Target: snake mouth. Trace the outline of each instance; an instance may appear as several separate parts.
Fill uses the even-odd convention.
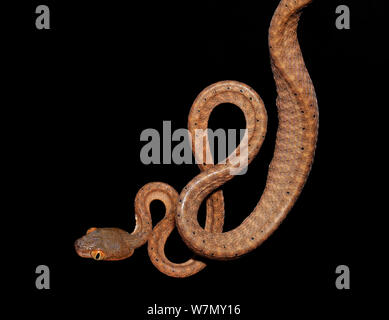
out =
[[[92,258],[92,257],[89,250],[84,249],[81,245],[81,243],[80,239],[79,239],[75,241],[74,245],[76,253],[81,257],[86,258]]]

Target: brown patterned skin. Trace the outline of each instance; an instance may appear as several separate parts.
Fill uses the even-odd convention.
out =
[[[176,221],[179,233],[187,245],[197,254],[213,259],[232,259],[247,253],[258,247],[263,241],[267,239],[283,220],[296,201],[306,181],[313,161],[318,131],[318,109],[316,95],[309,75],[306,69],[298,42],[297,35],[297,27],[301,11],[312,0],[282,0],[277,8],[270,25],[269,34],[269,44],[271,59],[271,64],[278,94],[277,103],[279,123],[276,140],[274,155],[269,167],[265,189],[258,203],[251,214],[236,228],[228,232],[215,234],[201,228],[197,220],[197,212],[202,201],[213,191],[232,178],[227,165],[218,165],[198,175],[185,187],[180,196]],[[249,145],[249,162],[257,146],[254,142],[260,144],[260,136]],[[213,103],[209,100],[201,102],[196,102],[206,108]],[[197,117],[196,112],[191,112],[191,117]]]
[[[201,271],[206,265],[204,262],[193,259],[187,261],[179,264],[171,262],[165,255],[164,250],[165,244],[168,237],[175,227],[175,222],[176,210],[179,196],[175,189],[169,185],[161,182],[151,182],[142,187],[138,192],[135,199],[135,211],[136,225],[134,230],[131,234],[119,228],[90,228],[85,235],[75,242],[75,248],[78,255],[85,258],[93,258],[97,260],[105,260],[110,261],[126,259],[132,255],[135,249],[143,245],[148,241],[148,252],[151,260],[156,268],[167,275],[174,277],[187,277]],[[207,212],[206,225],[205,229],[214,233],[222,231],[224,220],[224,204],[222,192],[220,190],[207,200]],[[166,211],[163,219],[153,228],[150,210],[150,203],[154,200],[159,200],[163,202]],[[96,253],[99,254],[96,259]]]
[[[297,26],[302,8],[313,0],[281,0],[271,22],[269,33],[269,44],[272,69],[278,93],[277,102],[279,124],[274,155],[270,164],[265,189],[255,209],[238,227],[222,234],[224,218],[224,204],[222,191],[214,191],[235,176],[231,173],[231,169],[236,168],[236,159],[242,151],[247,151],[249,164],[258,152],[265,137],[267,117],[263,102],[256,92],[245,84],[234,81],[224,81],[213,84],[202,91],[193,103],[188,120],[188,127],[193,138],[200,133],[195,129],[206,129],[211,111],[220,103],[231,103],[236,105],[243,111],[246,121],[248,136],[247,143],[241,143],[237,150],[236,156],[231,155],[225,164],[198,164],[202,172],[187,184],[179,196],[173,188],[166,184],[158,182],[146,184],[138,193],[135,200],[136,227],[132,234],[116,228],[93,228],[75,243],[77,253],[83,257],[92,257],[98,260],[118,260],[131,256],[134,250],[148,241],[148,251],[152,262],[162,272],[173,277],[186,277],[196,273],[204,268],[204,263],[193,259],[181,264],[176,264],[169,261],[163,252],[166,240],[176,224],[179,232],[186,244],[197,254],[213,259],[223,260],[236,258],[253,250],[266,240],[279,225],[295,203],[306,181],[313,161],[318,131],[318,110],[316,96],[311,80],[304,63],[297,38]],[[161,200],[166,208],[165,217],[152,229],[149,205],[155,199]],[[206,225],[204,229],[198,224],[197,215],[201,204],[208,195]],[[200,160],[200,155],[195,152],[198,140],[193,139],[193,148],[196,159]],[[207,142],[201,152],[207,153]],[[209,139],[205,133],[204,140]]]

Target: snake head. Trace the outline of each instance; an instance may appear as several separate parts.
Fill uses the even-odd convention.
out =
[[[75,249],[78,255],[84,258],[92,258],[96,260],[121,260],[129,257],[133,254],[134,250],[126,240],[129,235],[126,231],[118,228],[90,228],[84,236],[75,241]]]

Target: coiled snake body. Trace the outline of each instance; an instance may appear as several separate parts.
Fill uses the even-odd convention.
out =
[[[184,263],[176,264],[167,259],[164,252],[166,240],[176,225],[183,240],[194,253],[208,258],[221,260],[236,258],[253,250],[271,235],[288,213],[297,199],[309,174],[314,156],[318,130],[318,108],[314,87],[305,66],[297,38],[297,26],[302,9],[313,0],[281,0],[273,16],[269,30],[269,45],[272,69],[278,93],[277,104],[279,122],[273,159],[270,164],[265,189],[258,203],[250,215],[236,229],[222,233],[224,218],[224,204],[222,191],[213,191],[235,176],[230,171],[236,164],[231,154],[225,164],[200,164],[201,173],[188,183],[180,195],[169,185],[159,182],[150,183],[141,188],[135,199],[135,209],[136,225],[135,230],[130,234],[118,228],[92,228],[81,238],[74,245],[79,256],[101,260],[119,260],[131,256],[135,248],[139,247],[148,241],[148,250],[151,261],[161,272],[174,277],[186,277],[194,274],[205,268],[205,263],[195,259],[191,259]],[[265,137],[267,117],[263,102],[259,96],[253,89],[242,83],[234,81],[222,81],[209,86],[201,92],[192,105],[188,121],[188,128],[193,138],[197,134],[196,129],[206,129],[211,111],[220,103],[231,103],[237,105],[244,113],[248,135],[246,142],[240,142],[239,151],[247,150],[249,164],[258,152]],[[157,199],[162,201],[166,208],[165,217],[152,229],[150,202]],[[207,214],[205,228],[199,226],[197,215],[201,203],[208,197],[206,204]]]

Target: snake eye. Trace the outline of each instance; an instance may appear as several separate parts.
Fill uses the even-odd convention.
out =
[[[98,260],[103,260],[104,256],[104,255],[103,251],[99,250],[93,250],[91,253],[91,257],[92,255],[93,259]]]

